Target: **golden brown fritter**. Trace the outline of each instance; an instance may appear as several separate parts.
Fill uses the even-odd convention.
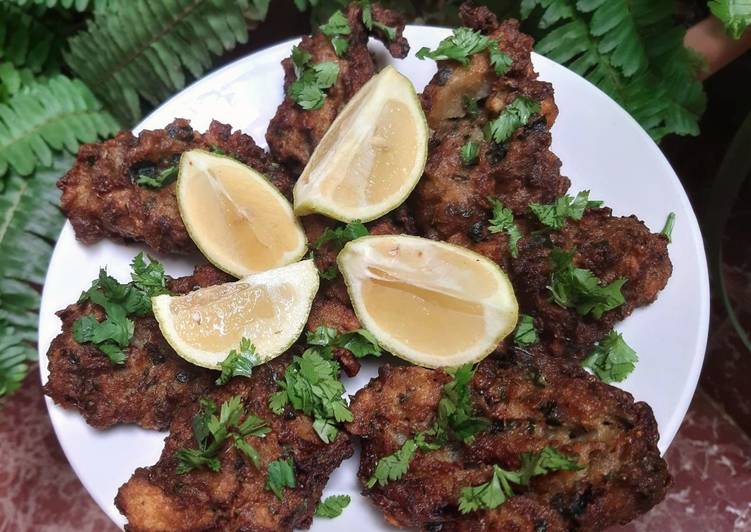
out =
[[[313,35],[304,37],[298,46],[302,50],[311,54],[313,64],[325,62],[336,62],[339,67],[339,74],[334,85],[326,91],[327,95],[321,108],[313,110],[303,110],[287,94],[288,88],[297,79],[291,57],[281,62],[285,72],[285,98],[268,127],[266,138],[272,155],[280,162],[286,165],[295,175],[299,175],[319,142],[340,111],[352,97],[376,72],[373,58],[367,47],[369,34],[384,42],[393,57],[404,58],[409,51],[409,46],[402,34],[405,21],[402,15],[373,3],[371,7],[373,20],[397,29],[395,39],[390,42],[380,29],[374,26],[372,31],[367,29],[362,20],[362,8],[360,4],[352,2],[345,12],[352,32],[347,37],[350,45],[341,58],[337,56],[330,42],[330,38],[317,31]]]
[[[221,461],[221,470],[217,473],[204,469],[178,475],[175,454],[178,449],[196,447],[191,421],[199,409],[198,405],[183,409],[170,426],[170,433],[159,461],[151,467],[137,469],[129,481],[120,488],[115,503],[128,520],[126,530],[137,532],[236,530],[251,532],[278,532],[310,527],[315,507],[331,472],[353,453],[349,436],[341,430],[332,444],[324,444],[314,430],[311,418],[288,409],[282,416],[274,415],[268,408],[269,397],[277,390],[276,379],[282,378],[290,357],[284,356],[254,369],[251,378],[237,377],[207,396],[218,405],[236,395],[241,397],[245,413],[260,416],[272,429],[264,438],[250,436],[245,439],[259,452],[261,465],[258,470],[235,446],[225,443],[217,454]],[[274,460],[293,459],[297,487],[285,488],[282,501],[265,488],[268,464]]]
[[[124,423],[136,424],[146,429],[163,430],[167,428],[176,410],[185,405],[191,404],[212,385],[218,374],[187,363],[174,352],[163,337],[156,320],[152,316],[132,318],[135,323],[132,344],[125,350],[128,360],[122,365],[115,365],[93,344],[80,344],[74,340],[72,333],[73,322],[87,314],[93,314],[99,321],[105,317],[101,306],[88,302],[72,304],[57,314],[62,319],[62,332],[53,341],[47,354],[49,362],[49,379],[43,390],[57,403],[65,408],[78,410],[90,425],[101,429]],[[168,286],[174,293],[186,293],[195,289],[229,281],[230,277],[211,266],[199,266],[192,275],[168,281]]]
[[[179,215],[175,194],[175,182],[157,189],[140,186],[135,183],[139,175],[157,176],[161,171],[177,164],[181,153],[194,148],[218,151],[233,157],[263,173],[283,193],[289,197],[291,193],[291,181],[282,168],[273,162],[251,137],[238,131],[232,132],[231,126],[213,121],[206,133],[195,132],[186,119],[176,119],[164,129],[143,131],[136,137],[127,130],[102,143],[81,145],[75,165],[57,184],[62,191],[61,208],[72,223],[79,241],[90,245],[106,237],[129,242],[143,242],[157,252],[186,254],[197,251]]]
[[[499,23],[488,8],[463,5],[460,11],[465,24],[488,35],[513,61],[508,72],[499,78],[490,64],[487,52],[474,54],[466,67],[455,61],[439,61],[437,72],[422,94],[422,103],[432,130],[429,155],[424,174],[411,199],[420,232],[431,238],[453,241],[470,246],[483,231],[491,211],[490,197],[496,197],[517,216],[526,213],[530,202],[549,203],[566,192],[570,184],[568,179],[560,175],[560,161],[550,150],[551,138],[549,130],[557,114],[551,84],[538,80],[530,62],[533,39],[519,32],[517,21],[509,20]],[[494,119],[520,95],[540,103],[541,112],[532,116],[526,126],[520,127],[503,145],[486,140],[483,131],[486,124]],[[468,140],[480,145],[476,164],[467,167],[461,160],[460,150]],[[467,99],[479,102],[477,112],[471,114],[466,105]]]
[[[521,311],[534,317],[543,342],[551,354],[581,357],[588,355],[593,345],[610,331],[616,323],[630,315],[635,308],[652,303],[666,284],[672,272],[672,266],[668,253],[667,240],[662,234],[654,234],[635,216],[613,217],[610,208],[588,209],[580,221],[568,220],[562,230],[530,235],[519,243],[519,257],[511,262],[510,273]],[[581,316],[575,309],[562,307],[551,301],[550,285],[552,269],[550,253],[553,246],[569,251],[576,249],[573,261],[575,267],[591,270],[606,285],[623,276],[628,281],[622,288],[625,304],[606,312],[598,320],[591,315]]]
[[[392,525],[403,527],[425,527],[430,530],[547,530],[600,530],[618,523],[624,523],[647,511],[663,498],[671,479],[657,449],[658,433],[652,411],[646,403],[635,402],[630,394],[600,382],[578,366],[541,354],[534,356],[520,349],[494,355],[480,363],[470,386],[474,414],[488,419],[491,425],[468,444],[453,442],[436,451],[417,451],[406,474],[399,480],[364,490]],[[379,459],[398,450],[404,441],[434,424],[443,385],[452,379],[443,370],[382,366],[378,377],[357,393],[350,405],[355,419],[345,429],[363,439],[359,476],[364,484],[372,474]],[[512,485],[515,496],[495,509],[462,514],[457,507],[462,488],[479,485],[491,479],[493,464],[511,472],[521,466],[521,452],[537,453],[547,446],[573,458],[585,468],[578,471],[557,471],[532,478],[528,486]]]

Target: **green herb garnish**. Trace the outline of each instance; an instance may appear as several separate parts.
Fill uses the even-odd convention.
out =
[[[319,27],[319,31],[330,38],[331,43],[337,56],[342,56],[347,50],[349,46],[348,39],[343,36],[351,34],[351,30],[347,18],[341,10],[336,10],[330,17],[327,22]]]
[[[273,492],[279,500],[283,500],[283,488],[296,488],[296,482],[294,466],[292,458],[284,460],[279,459],[268,464],[268,473],[266,485],[266,489]]]
[[[314,515],[318,517],[335,518],[342,514],[343,510],[350,504],[351,500],[350,496],[346,495],[332,495],[317,504]]]
[[[335,62],[326,62],[312,65],[310,62],[312,58],[311,54],[302,50],[295,46],[292,51],[292,60],[297,78],[288,88],[288,96],[305,110],[313,110],[321,107],[326,97],[325,90],[329,88],[336,82],[339,72],[339,65]]]
[[[258,355],[252,342],[248,339],[243,337],[237,350],[233,349],[221,364],[221,373],[219,377],[215,382],[216,385],[225,385],[232,377],[239,376],[250,377],[252,373],[252,368],[258,364]]]
[[[471,141],[467,141],[460,150],[460,155],[462,162],[464,166],[471,166],[475,164],[477,160],[479,152],[479,144]]]
[[[575,308],[578,313],[583,316],[591,313],[595,318],[599,319],[605,311],[611,310],[625,303],[621,289],[628,279],[619,278],[607,285],[602,285],[600,281],[590,270],[574,267],[573,262],[574,250],[568,252],[559,248],[554,248],[551,252],[550,257],[553,268],[549,289],[552,295],[552,300],[562,307]]]
[[[486,125],[485,132],[486,138],[498,144],[501,144],[508,140],[518,128],[527,124],[531,116],[540,112],[540,103],[525,97],[519,96],[502,110],[498,117]]]
[[[388,26],[373,19],[371,2],[368,0],[362,2],[362,19],[363,23],[368,30],[372,30],[374,27],[381,30],[389,41],[393,41],[396,37],[396,28]]]
[[[674,227],[676,216],[674,212],[670,212],[668,215],[664,226],[660,233],[667,238],[668,242],[671,243],[672,241],[672,232]]]
[[[150,188],[161,188],[175,181],[177,177],[178,170],[175,164],[160,171],[155,177],[147,174],[140,174],[137,176],[135,181],[137,185]]]
[[[533,317],[525,314],[521,314],[514,334],[514,341],[516,345],[524,347],[533,345],[539,342],[539,337],[534,325],[534,321]]]
[[[603,201],[589,200],[589,191],[585,190],[578,193],[575,198],[565,195],[558,198],[551,204],[543,204],[533,203],[529,205],[530,210],[535,214],[541,223],[555,230],[559,230],[564,226],[567,219],[581,220],[586,209],[598,208],[603,205]]]
[[[453,376],[453,380],[444,386],[438,408],[438,426],[447,434],[452,435],[465,443],[471,443],[477,433],[484,431],[489,425],[489,421],[485,418],[473,416],[469,384],[474,376],[474,369],[471,363],[459,367],[446,369],[449,374]]]
[[[488,198],[492,205],[492,216],[489,220],[488,232],[494,233],[505,232],[508,236],[508,247],[513,258],[518,257],[518,242],[523,237],[514,220],[514,217],[511,209],[507,208],[498,200],[494,198]]]
[[[332,229],[327,227],[319,238],[313,243],[312,247],[317,250],[325,244],[332,241],[336,247],[340,248],[350,241],[368,235],[369,231],[361,222],[356,220],[345,225]]]
[[[404,476],[408,470],[415,453],[418,450],[428,451],[440,448],[439,444],[427,442],[427,438],[435,436],[440,433],[440,429],[435,426],[430,429],[419,432],[412,438],[406,440],[398,450],[379,459],[373,473],[366,483],[367,487],[372,488],[377,482],[381,487],[392,481],[398,480]]]
[[[604,383],[622,382],[635,368],[638,358],[636,353],[625,341],[620,333],[611,331],[606,337],[599,341],[590,355],[582,361],[582,366],[591,369]]]

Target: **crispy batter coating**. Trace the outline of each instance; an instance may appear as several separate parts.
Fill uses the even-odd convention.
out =
[[[425,527],[430,530],[547,530],[600,530],[618,523],[625,523],[657,504],[664,496],[671,479],[657,449],[658,433],[652,411],[646,403],[635,402],[630,394],[600,382],[579,367],[542,354],[532,355],[519,349],[491,356],[480,364],[470,386],[475,415],[486,417],[492,425],[469,444],[454,443],[436,451],[417,451],[404,478],[365,491],[393,526],[405,527]],[[412,367],[382,367],[378,377],[356,394],[350,406],[355,420],[347,425],[347,430],[363,439],[359,477],[365,484],[379,459],[396,451],[406,439],[434,424],[443,385],[451,379],[444,371]],[[516,496],[495,509],[461,514],[457,507],[461,489],[489,481],[493,463],[509,471],[520,468],[520,453],[541,451],[546,445],[575,458],[585,469],[578,471],[560,471],[534,477],[528,487],[513,485]]]
[[[231,126],[213,121],[206,133],[195,132],[186,119],[176,119],[164,129],[143,131],[136,137],[129,131],[121,132],[112,139],[100,143],[81,145],[75,165],[57,183],[62,192],[61,207],[73,226],[79,241],[90,245],[106,237],[131,242],[142,242],[158,252],[183,254],[195,252],[196,248],[189,236],[180,216],[176,200],[174,182],[159,189],[147,188],[134,183],[139,175],[157,176],[164,169],[178,164],[180,153],[190,149],[220,150],[261,172],[289,198],[291,191],[291,181],[283,169],[271,160],[263,150],[257,146],[251,137],[238,131],[232,132]]]
[[[212,385],[217,373],[187,363],[174,352],[163,337],[154,317],[134,317],[134,334],[130,347],[126,348],[127,360],[123,366],[114,365],[101,351],[91,344],[79,344],[72,337],[73,322],[87,314],[93,314],[99,321],[105,317],[102,307],[88,302],[72,304],[57,314],[62,320],[62,332],[53,341],[47,354],[49,362],[49,379],[43,390],[57,403],[65,408],[78,410],[91,426],[102,429],[123,423],[132,423],[147,429],[166,430],[178,408],[192,403]],[[228,282],[230,278],[212,266],[199,266],[193,275],[171,280],[168,288],[177,293],[185,293],[198,288]]]
[[[487,222],[491,208],[489,197],[497,198],[516,215],[525,213],[530,202],[549,203],[566,192],[571,182],[560,174],[560,161],[550,150],[551,138],[549,130],[557,114],[551,84],[538,80],[531,63],[532,38],[519,32],[517,20],[509,20],[499,23],[486,7],[474,7],[464,4],[460,11],[465,24],[483,32],[499,43],[500,48],[512,58],[513,62],[508,72],[500,77],[496,75],[486,52],[474,54],[466,67],[455,61],[439,61],[437,72],[422,94],[422,103],[432,130],[429,155],[424,174],[411,198],[419,229],[425,236],[471,245]],[[483,128],[520,95],[541,103],[541,113],[533,116],[527,125],[518,129],[509,140],[500,145],[485,139]],[[460,154],[461,147],[468,141],[476,142],[480,146],[476,164],[468,166],[463,163]],[[469,99],[478,102],[478,111],[472,115],[465,102]]]
[[[362,21],[362,8],[360,4],[352,2],[345,12],[352,32],[348,35],[349,47],[342,57],[337,56],[328,37],[317,31],[313,35],[304,37],[299,45],[300,49],[312,55],[312,63],[335,62],[339,65],[339,75],[334,85],[326,91],[327,95],[322,107],[314,110],[303,110],[287,95],[269,125],[266,137],[272,155],[291,170],[295,175],[299,175],[319,142],[340,111],[351,98],[376,72],[374,61],[367,47],[369,34],[384,42],[393,57],[404,58],[409,51],[409,46],[402,34],[405,22],[404,16],[375,4],[371,5],[373,20],[397,29],[394,41],[389,41],[381,30],[374,26],[372,30],[368,30]],[[285,72],[284,90],[286,95],[289,87],[296,79],[295,69],[290,57],[281,62]]]
[[[221,461],[221,470],[217,474],[206,469],[177,475],[175,453],[178,449],[196,447],[191,424],[199,405],[183,409],[170,426],[170,433],[159,461],[151,467],[138,469],[127,483],[120,488],[115,503],[128,520],[127,530],[135,532],[222,530],[241,530],[249,532],[277,532],[310,527],[315,507],[331,472],[354,452],[349,437],[343,430],[331,444],[324,444],[313,429],[311,418],[288,409],[282,416],[275,416],[267,407],[270,395],[278,389],[275,380],[282,377],[290,358],[285,356],[254,369],[251,378],[235,378],[225,386],[215,389],[208,397],[219,406],[233,395],[241,396],[245,412],[254,414],[264,419],[272,430],[264,438],[247,437],[247,441],[259,452],[261,465],[258,470],[235,446],[225,444],[217,454]],[[293,458],[297,485],[295,489],[285,488],[282,501],[265,488],[268,464],[274,460]]]
[[[561,230],[542,235],[532,234],[520,242],[519,258],[511,261],[511,275],[521,311],[533,316],[546,348],[553,354],[580,357],[586,356],[594,344],[608,333],[616,323],[630,315],[635,308],[652,303],[666,284],[673,271],[667,248],[668,240],[662,235],[652,233],[636,216],[614,217],[609,208],[589,209],[580,221],[569,220]],[[625,277],[627,281],[622,290],[626,303],[604,314],[599,320],[591,316],[580,316],[575,309],[562,307],[551,301],[549,288],[552,270],[550,252],[553,245],[568,251],[575,249],[574,266],[591,270],[603,283],[608,284],[620,277]]]

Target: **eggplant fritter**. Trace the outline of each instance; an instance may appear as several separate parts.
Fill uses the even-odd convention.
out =
[[[269,397],[277,390],[276,379],[282,378],[290,357],[284,356],[256,368],[250,378],[235,378],[226,385],[216,389],[208,396],[218,406],[233,396],[240,395],[245,412],[259,416],[272,428],[264,438],[248,437],[247,441],[258,451],[261,464],[259,470],[233,445],[226,443],[217,452],[222,467],[218,473],[203,468],[178,476],[176,453],[178,449],[195,447],[192,422],[199,405],[183,409],[173,421],[160,459],[154,466],[137,469],[129,481],[121,487],[114,502],[128,520],[127,530],[135,532],[218,530],[241,530],[249,532],[266,532],[289,531],[310,526],[315,508],[330,474],[345,459],[354,454],[349,435],[341,430],[332,444],[324,444],[314,430],[311,418],[290,410],[281,416],[274,415],[268,408]],[[293,459],[297,487],[284,489],[284,496],[281,500],[265,488],[268,464],[274,460]]]
[[[346,10],[346,15],[351,31],[346,37],[349,43],[347,50],[341,57],[337,56],[329,38],[317,30],[310,36],[304,36],[298,47],[312,56],[312,63],[335,62],[339,67],[339,74],[333,86],[329,88],[322,107],[314,110],[303,110],[287,95],[288,88],[297,78],[292,60],[288,58],[282,62],[285,74],[284,88],[285,98],[268,127],[266,138],[270,151],[276,160],[284,164],[296,175],[300,174],[314,150],[342,108],[352,97],[376,72],[374,60],[367,47],[370,34],[384,42],[393,58],[405,58],[410,48],[402,34],[405,22],[402,15],[376,4],[371,5],[373,21],[395,28],[395,39],[389,40],[383,31],[373,24],[373,30],[368,30],[362,20],[362,5],[352,2]]]
[[[653,234],[636,216],[614,217],[609,208],[589,209],[580,221],[569,220],[561,230],[541,235],[532,234],[519,242],[519,257],[511,261],[510,274],[522,312],[532,315],[546,349],[552,354],[579,357],[588,355],[593,345],[607,334],[615,324],[630,315],[635,308],[652,303],[666,284],[672,272],[672,264],[668,255],[667,238],[660,234]],[[628,279],[621,291],[625,300],[625,304],[604,313],[598,320],[591,315],[581,316],[575,309],[561,307],[551,300],[550,284],[552,269],[550,253],[553,246],[569,251],[576,249],[573,261],[575,267],[591,270],[606,285],[621,277]]]
[[[550,151],[551,137],[549,130],[557,115],[552,86],[548,83],[538,80],[531,63],[532,38],[519,32],[517,21],[509,20],[500,23],[487,8],[463,4],[459,12],[465,24],[486,34],[514,61],[503,76],[497,76],[486,52],[474,54],[466,66],[451,60],[439,61],[437,72],[422,94],[422,104],[433,132],[425,172],[411,199],[420,232],[431,238],[447,240],[470,247],[482,237],[491,209],[489,198],[496,197],[517,216],[526,213],[531,202],[549,203],[566,192],[571,182],[560,174],[561,161]],[[506,142],[499,144],[486,140],[482,129],[520,95],[540,103],[541,113],[532,116],[526,126],[518,128]],[[459,152],[467,140],[480,145],[476,164],[464,165]],[[468,109],[467,101],[477,102],[477,111]]]
[[[231,156],[261,172],[284,194],[289,197],[291,193],[291,181],[283,169],[271,160],[265,152],[257,146],[251,137],[238,131],[232,132],[231,126],[213,121],[206,133],[195,132],[186,119],[176,119],[163,129],[142,131],[137,137],[127,130],[102,143],[82,145],[78,153],[76,163],[57,184],[62,191],[61,207],[75,229],[77,239],[86,244],[92,244],[104,238],[112,238],[129,242],[143,242],[157,252],[186,254],[197,251],[180,217],[175,195],[175,182],[155,189],[135,184],[139,175],[155,177],[161,172],[178,164],[181,152],[196,148],[217,151]]]
[[[470,385],[474,414],[490,420],[489,430],[478,433],[470,444],[450,443],[436,451],[417,451],[403,478],[364,490],[392,525],[403,527],[425,527],[431,530],[547,530],[600,530],[618,523],[625,523],[654,506],[664,497],[671,478],[657,448],[658,428],[649,405],[634,401],[630,394],[599,381],[579,367],[542,354],[532,355],[520,349],[492,356],[480,364]],[[412,367],[384,366],[367,387],[359,391],[350,404],[355,419],[345,429],[363,439],[359,476],[364,484],[374,471],[378,459],[397,451],[405,440],[434,425],[443,385],[452,379],[443,371]],[[492,464],[510,471],[521,467],[520,453],[541,451],[546,445],[574,458],[585,468],[579,471],[557,471],[532,478],[528,486],[513,486],[515,495],[495,509],[462,514],[457,507],[462,488],[486,483],[492,476]]]
[[[93,344],[80,344],[74,340],[72,332],[73,322],[87,314],[93,314],[99,321],[105,317],[101,306],[88,302],[72,304],[57,314],[62,319],[62,332],[53,341],[47,354],[49,362],[49,379],[43,390],[57,403],[65,408],[78,410],[91,426],[102,429],[123,423],[133,423],[147,429],[166,430],[178,408],[192,403],[212,385],[217,373],[187,363],[174,352],[163,337],[154,317],[134,317],[134,334],[130,346],[125,349],[127,360],[122,366],[115,365]],[[167,281],[169,289],[176,293],[186,293],[198,288],[219,284],[232,279],[212,266],[199,266],[193,275]]]

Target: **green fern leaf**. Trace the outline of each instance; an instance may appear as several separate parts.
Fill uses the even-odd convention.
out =
[[[80,12],[84,11],[89,8],[90,5],[98,0],[8,0],[11,2],[21,7],[32,6],[40,6],[48,8],[53,8],[57,7],[65,9],[74,9]]]
[[[739,39],[751,24],[751,0],[713,0],[708,3],[709,9],[713,15],[723,22],[726,30],[734,39]]]
[[[657,142],[668,133],[698,135],[698,120],[705,107],[705,97],[701,84],[696,77],[700,65],[693,54],[681,44],[685,31],[673,22],[672,2],[667,0],[523,0],[521,15],[539,14],[535,25],[543,31],[543,36],[538,42],[535,50],[585,77],[621,104]]]
[[[75,74],[90,87],[124,123],[131,124],[138,120],[142,114],[140,97],[155,106],[185,85],[187,77],[199,77],[210,67],[212,58],[246,41],[248,36],[245,15],[251,16],[265,14],[264,1],[256,0],[251,4],[240,0],[133,0],[127,7],[108,14],[96,14],[86,30],[69,39],[70,51],[65,53],[66,61]]]
[[[35,355],[34,349],[22,338],[16,334],[15,330],[5,324],[0,323],[0,397],[5,396],[17,390],[28,373],[28,366],[27,361]]]
[[[95,142],[97,138],[109,136],[119,130],[119,124],[106,112],[102,110],[101,105],[87,87],[78,80],[71,80],[63,76],[56,76],[43,83],[35,84],[10,99],[6,105],[0,105],[0,176],[4,175],[9,165],[21,175],[30,175],[38,164],[45,166],[51,165],[53,152],[63,150],[75,154],[80,142]]]
[[[50,168],[38,168],[33,179],[26,179],[14,173],[8,176],[5,189],[0,196],[0,320],[15,329],[15,334],[28,341],[36,342],[36,335],[39,304],[39,290],[43,284],[53,244],[58,237],[64,218],[58,207],[59,194],[55,186],[56,181],[72,164],[72,156],[62,155],[56,158]]]

